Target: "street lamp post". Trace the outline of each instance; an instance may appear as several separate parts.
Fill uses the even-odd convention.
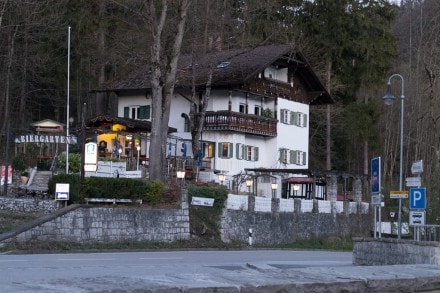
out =
[[[221,187],[222,186],[224,181],[225,181],[225,175],[223,174],[219,174],[218,176],[220,183]]]
[[[137,169],[135,170],[139,171],[139,161],[140,153],[139,155],[140,151],[140,145],[137,145],[136,150],[137,148]]]
[[[402,75],[398,74],[392,74],[389,78],[387,85],[387,93],[383,98],[385,105],[391,105],[396,98],[391,93],[391,79],[394,77],[399,77],[401,80],[401,105],[400,128],[400,155],[399,178],[399,191],[403,190],[402,189],[403,175],[403,140],[404,118],[404,79]],[[399,196],[398,220],[398,239],[401,239],[402,221],[401,223],[402,205],[402,200]]]
[[[272,194],[272,198],[276,198],[276,193],[278,186],[277,182],[277,178],[274,177],[271,184]]]
[[[251,195],[251,189],[253,182],[253,180],[249,178],[249,179],[246,180],[246,187],[247,185],[249,195]]]

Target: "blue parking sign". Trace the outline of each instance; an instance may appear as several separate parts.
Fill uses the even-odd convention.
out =
[[[410,204],[410,209],[426,209],[426,188],[412,188],[411,187],[409,196]]]

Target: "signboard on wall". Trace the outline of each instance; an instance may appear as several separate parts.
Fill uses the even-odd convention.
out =
[[[3,185],[5,184],[6,170],[6,166],[1,166],[0,181],[0,185],[4,186]],[[10,184],[12,184],[12,166],[9,166],[8,171],[8,179],[7,183]]]
[[[90,142],[85,144],[84,151],[84,170],[87,171],[96,171],[97,167],[98,150],[97,143],[93,142]]]
[[[56,185],[55,196],[55,200],[61,200],[65,201],[69,200],[69,184],[67,183],[57,183]]]
[[[381,190],[380,191],[381,183],[381,167],[380,169],[381,163],[381,159],[380,157],[376,157],[371,160],[371,193],[374,194],[379,194]]]

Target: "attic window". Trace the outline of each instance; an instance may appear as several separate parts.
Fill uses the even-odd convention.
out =
[[[230,65],[231,62],[227,61],[225,61],[220,63],[215,67],[220,68],[225,68]]]

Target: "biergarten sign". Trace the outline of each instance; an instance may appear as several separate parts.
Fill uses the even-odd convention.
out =
[[[63,143],[72,144],[77,144],[77,138],[76,136],[54,135],[42,135],[36,134],[34,135],[20,135],[15,137],[15,143],[19,144],[22,143],[60,143],[65,144]]]

